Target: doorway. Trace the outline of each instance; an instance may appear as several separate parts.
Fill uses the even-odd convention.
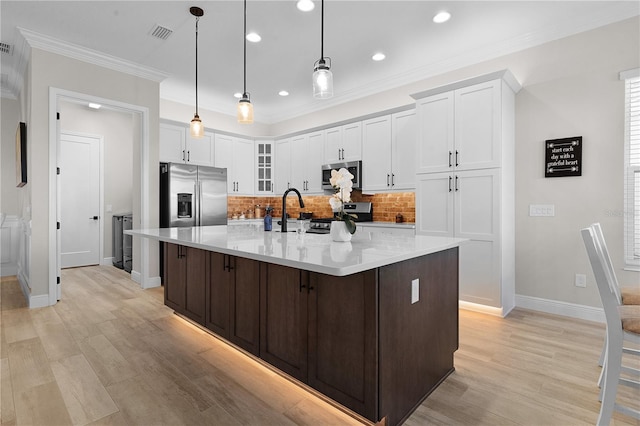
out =
[[[53,305],[62,298],[61,267],[61,235],[59,226],[61,211],[62,196],[56,190],[59,181],[57,172],[58,166],[59,144],[61,133],[59,112],[61,102],[65,102],[86,105],[90,102],[100,104],[108,110],[126,113],[133,117],[134,153],[129,156],[135,165],[133,175],[129,178],[134,187],[130,199],[133,204],[134,223],[136,227],[149,227],[150,217],[150,205],[148,197],[150,181],[149,174],[149,108],[56,88],[49,88],[49,110],[51,111],[49,125],[49,158],[50,194],[55,195],[49,198],[49,257],[48,274],[49,280],[48,305]],[[154,270],[155,263],[150,267],[149,263],[151,251],[147,240],[138,242],[134,241],[134,256],[138,256],[137,270],[132,272],[132,279],[140,284],[142,288],[160,286],[159,277],[150,277],[150,271],[157,275]],[[110,207],[104,206],[103,212]],[[39,302],[39,306],[47,306]],[[105,256],[100,259],[104,262]]]
[[[61,232],[61,239],[60,258],[61,268],[95,265],[101,264],[102,254],[102,190],[101,186],[103,169],[102,161],[103,137],[77,133],[61,132],[59,149],[60,185],[59,193]]]

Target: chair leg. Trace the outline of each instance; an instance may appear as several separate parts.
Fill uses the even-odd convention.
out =
[[[622,340],[620,337],[619,341],[613,342],[608,338],[608,344],[604,367],[604,377],[603,386],[601,390],[602,400],[600,412],[597,423],[598,426],[609,426],[615,406],[617,390],[620,375],[622,356]]]

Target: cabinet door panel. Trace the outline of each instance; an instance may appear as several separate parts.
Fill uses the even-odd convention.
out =
[[[291,180],[290,187],[298,189],[301,193],[304,191],[307,172],[313,160],[310,156],[307,150],[308,146],[308,135],[302,135],[291,138]]]
[[[494,167],[499,167],[500,160],[500,81],[492,81],[461,89],[455,90],[455,147],[459,154],[457,170],[465,170]]]
[[[186,263],[182,255],[184,248],[176,244],[164,243],[164,297],[166,305],[180,313],[184,313],[185,299],[185,283]]]
[[[432,174],[417,175],[416,202],[416,234],[436,236],[453,237],[454,229],[454,211],[453,198],[454,183],[452,174],[448,173],[436,173]]]
[[[205,325],[206,303],[206,265],[207,251],[188,247],[182,248],[186,253],[186,267],[185,282],[186,286],[185,297],[185,315],[200,324]]]
[[[392,121],[391,168],[393,174],[392,185],[392,189],[415,189],[416,185],[415,181],[416,165],[416,143],[418,135],[417,121],[415,110],[393,114],[391,117]]]
[[[488,306],[501,307],[501,292],[499,268],[499,259],[498,242],[492,241],[472,240],[460,246],[460,279],[459,283],[461,300]]]
[[[159,160],[162,162],[185,162],[186,158],[184,150],[185,150],[185,146],[186,128],[164,123],[160,123],[159,132]]]
[[[261,340],[260,357],[286,373],[302,381],[306,381],[307,377],[307,303],[308,273],[301,270],[273,264],[263,264],[261,282],[262,303],[261,308]]]
[[[230,335],[230,341],[255,355],[259,355],[259,297],[260,293],[259,288],[259,262],[253,260],[237,257],[230,257],[231,274],[236,277],[233,279],[232,294],[230,312],[230,322],[231,326]]]
[[[376,271],[372,270],[343,277],[338,277],[314,273],[310,273],[311,290],[309,294],[309,385],[342,404],[372,420],[376,420],[377,379],[376,292]]]
[[[428,173],[452,170],[453,165],[454,143],[454,101],[452,92],[447,92],[422,99],[417,102],[418,128],[419,135],[418,144],[417,173]]]
[[[214,145],[215,149],[214,157],[215,161],[215,167],[228,168],[227,181],[228,193],[234,196],[235,182],[233,170],[233,153],[232,149],[233,145],[233,137],[224,135],[216,134],[215,137],[215,141]]]
[[[188,163],[192,164],[210,166],[214,166],[214,134],[209,132],[205,132],[204,136],[199,139],[191,138],[189,130],[185,130],[186,136],[186,158]]]
[[[209,276],[207,297],[208,305],[206,321],[206,327],[224,338],[229,338],[229,308],[231,301],[230,296],[231,282],[232,274],[228,272],[224,269],[228,256],[220,253],[211,252],[210,257]]]
[[[389,115],[366,120],[362,122],[363,134],[362,172],[363,190],[386,190],[391,189],[391,120]]]
[[[324,164],[335,163],[340,162],[342,157],[342,144],[343,130],[341,126],[332,128],[326,130],[324,156]]]
[[[499,205],[499,176],[500,172],[496,169],[489,169],[455,173],[455,215],[454,232],[456,237],[489,240],[493,240],[497,238],[500,216]]]
[[[343,158],[344,161],[354,161],[361,160],[362,156],[362,129],[361,122],[355,122],[342,126],[342,136],[344,153]]]
[[[255,154],[253,140],[242,139],[236,138],[234,142],[233,153],[233,173],[236,183],[236,195],[253,195],[254,191]]]
[[[315,132],[308,135],[305,164],[306,166],[306,193],[312,193],[323,194],[322,185],[321,172],[322,160],[324,156],[324,151],[325,131]]]
[[[288,139],[276,142],[275,163],[276,167],[275,172],[275,185],[274,192],[277,194],[281,194],[289,188],[291,181],[291,168],[292,166],[291,141]]]

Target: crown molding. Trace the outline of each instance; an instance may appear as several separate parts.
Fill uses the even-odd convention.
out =
[[[170,75],[167,73],[110,55],[63,41],[23,28],[18,28],[19,33],[22,35],[30,47],[39,49],[113,70],[160,83]]]

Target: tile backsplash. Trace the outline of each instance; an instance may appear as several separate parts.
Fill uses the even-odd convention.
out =
[[[404,222],[415,222],[415,192],[384,193],[372,195],[365,195],[355,190],[352,194],[352,200],[358,202],[371,202],[373,206],[373,220],[383,222],[396,222],[396,215],[401,214]],[[239,215],[244,213],[247,218],[253,216],[256,205],[263,207],[270,206],[274,209],[273,214],[276,218],[282,215],[282,196],[263,197],[237,196],[228,196],[228,217],[231,218],[234,214]],[[329,196],[317,195],[303,196],[305,208],[299,209],[296,193],[290,193],[286,201],[288,217],[297,218],[301,211],[312,212],[314,218],[327,217],[333,216],[329,201]]]

